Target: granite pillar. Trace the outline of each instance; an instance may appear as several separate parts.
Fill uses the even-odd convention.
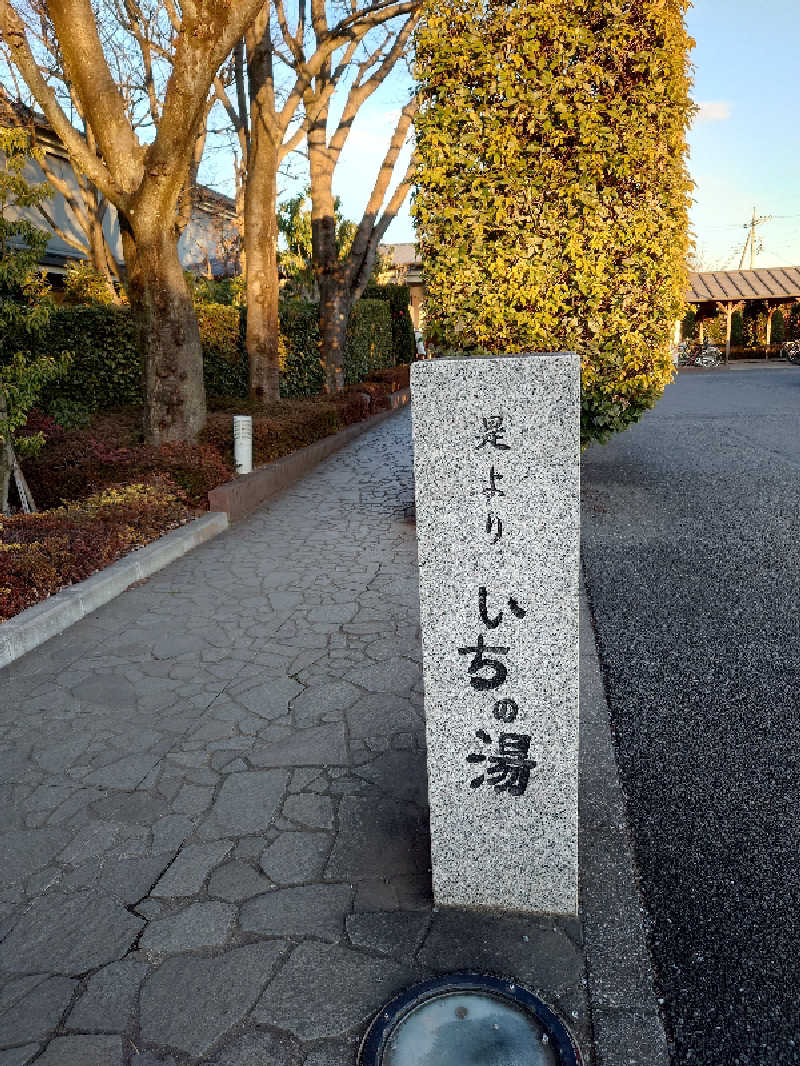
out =
[[[527,912],[577,914],[579,478],[579,358],[572,353],[431,360],[413,364],[411,373],[415,484],[434,895],[438,904]]]

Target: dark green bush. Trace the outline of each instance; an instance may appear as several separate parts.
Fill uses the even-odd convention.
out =
[[[375,371],[394,366],[391,310],[384,299],[361,299],[353,306],[348,323],[343,363],[345,385],[356,384]]]
[[[141,367],[129,308],[97,305],[63,306],[54,308],[48,326],[36,344],[43,355],[50,351],[71,350],[73,361],[69,372],[60,380],[45,390],[39,406],[45,411],[54,414],[69,411],[87,412],[141,402]]]
[[[69,374],[46,388],[38,406],[67,428],[83,425],[95,411],[142,403],[141,366],[128,307],[83,305],[54,307],[49,323],[39,338],[25,340],[28,348],[35,347],[34,355],[65,350],[75,352]],[[203,303],[195,307],[203,345],[205,386],[209,396],[245,397],[248,392],[248,365],[245,347],[246,310],[223,304]],[[317,395],[323,386],[317,306],[288,300],[281,307],[281,397],[290,398]],[[380,304],[380,312],[387,316],[386,329],[390,332],[387,309]],[[378,343],[382,358],[385,349]]]
[[[195,306],[203,346],[204,374],[205,385],[208,396],[246,396],[248,392],[248,365],[240,322],[241,314],[238,308],[224,304],[204,303]]]
[[[369,285],[363,294],[363,299],[383,299],[389,303],[392,317],[392,333],[394,360],[395,366],[416,360],[416,342],[409,308],[410,304],[410,291],[407,285],[387,284],[385,285]]]
[[[294,398],[313,396],[321,392],[324,382],[324,369],[321,358],[321,344],[318,305],[304,301],[294,300],[282,302],[280,311],[281,333],[281,397]]]
[[[781,344],[785,339],[785,324],[783,312],[780,310],[776,310],[773,315],[771,329],[771,344]]]

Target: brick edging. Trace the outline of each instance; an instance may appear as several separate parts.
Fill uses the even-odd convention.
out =
[[[373,428],[410,402],[410,387],[389,394],[390,410],[381,412],[268,464],[257,468],[248,474],[217,487],[209,492],[208,497],[211,510],[225,512],[231,522],[244,517],[266,500],[292,485],[305,476],[323,460],[368,430]]]

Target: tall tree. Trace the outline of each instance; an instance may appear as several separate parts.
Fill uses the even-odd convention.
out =
[[[324,68],[328,73],[315,94],[316,106],[327,105],[339,81],[348,71],[361,41],[375,28],[415,11],[419,0],[375,0],[371,3],[351,0],[349,13],[331,25],[318,23],[319,32],[311,32],[307,22],[307,0],[299,0],[292,26],[283,0],[264,3],[241,44],[235,49],[229,82],[219,75],[214,86],[237,132],[244,171],[244,219],[247,284],[247,347],[250,369],[250,392],[255,399],[273,400],[279,396],[278,346],[277,181],[279,166],[288,155],[302,144],[308,131],[307,115],[298,123],[295,118],[307,92]]]
[[[307,120],[312,209],[312,259],[319,292],[320,331],[326,370],[326,388],[329,393],[343,388],[342,364],[347,324],[352,307],[372,276],[379,244],[410,191],[414,169],[413,156],[387,204],[385,202],[399,158],[418,107],[414,96],[401,111],[364,212],[345,255],[337,242],[336,201],[333,191],[334,173],[359,111],[405,55],[420,15],[416,4],[408,16],[385,28],[382,40],[354,65],[355,71],[348,84],[342,115],[329,138],[328,130],[335,73],[331,60],[326,61],[303,96]],[[313,34],[318,41],[328,32],[325,0],[311,0]]]
[[[312,299],[316,297],[313,257],[310,188],[296,196],[288,198],[280,208],[278,214],[278,228],[286,243],[286,251],[279,253],[280,264],[293,290],[306,299]],[[340,258],[350,251],[357,226],[341,214],[341,199],[337,196],[334,202],[336,252]]]
[[[199,330],[178,255],[177,211],[195,160],[195,150],[207,116],[209,90],[218,69],[261,9],[263,0],[183,0],[179,13],[173,0],[165,0],[165,7],[176,30],[170,40],[169,54],[161,58],[170,68],[162,102],[154,98],[154,136],[148,144],[139,139],[136,124],[126,108],[121,81],[112,72],[91,0],[49,0],[47,7],[72,92],[80,107],[83,125],[74,126],[39,68],[23,18],[11,0],[0,0],[0,29],[16,67],[70,155],[72,162],[118,210],[127,273],[129,296],[144,364],[146,437],[153,442],[192,439],[203,426],[206,415]]]

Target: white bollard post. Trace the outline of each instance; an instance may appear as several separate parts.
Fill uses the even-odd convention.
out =
[[[244,415],[233,416],[234,453],[235,469],[237,474],[249,474],[252,470],[252,417]]]

